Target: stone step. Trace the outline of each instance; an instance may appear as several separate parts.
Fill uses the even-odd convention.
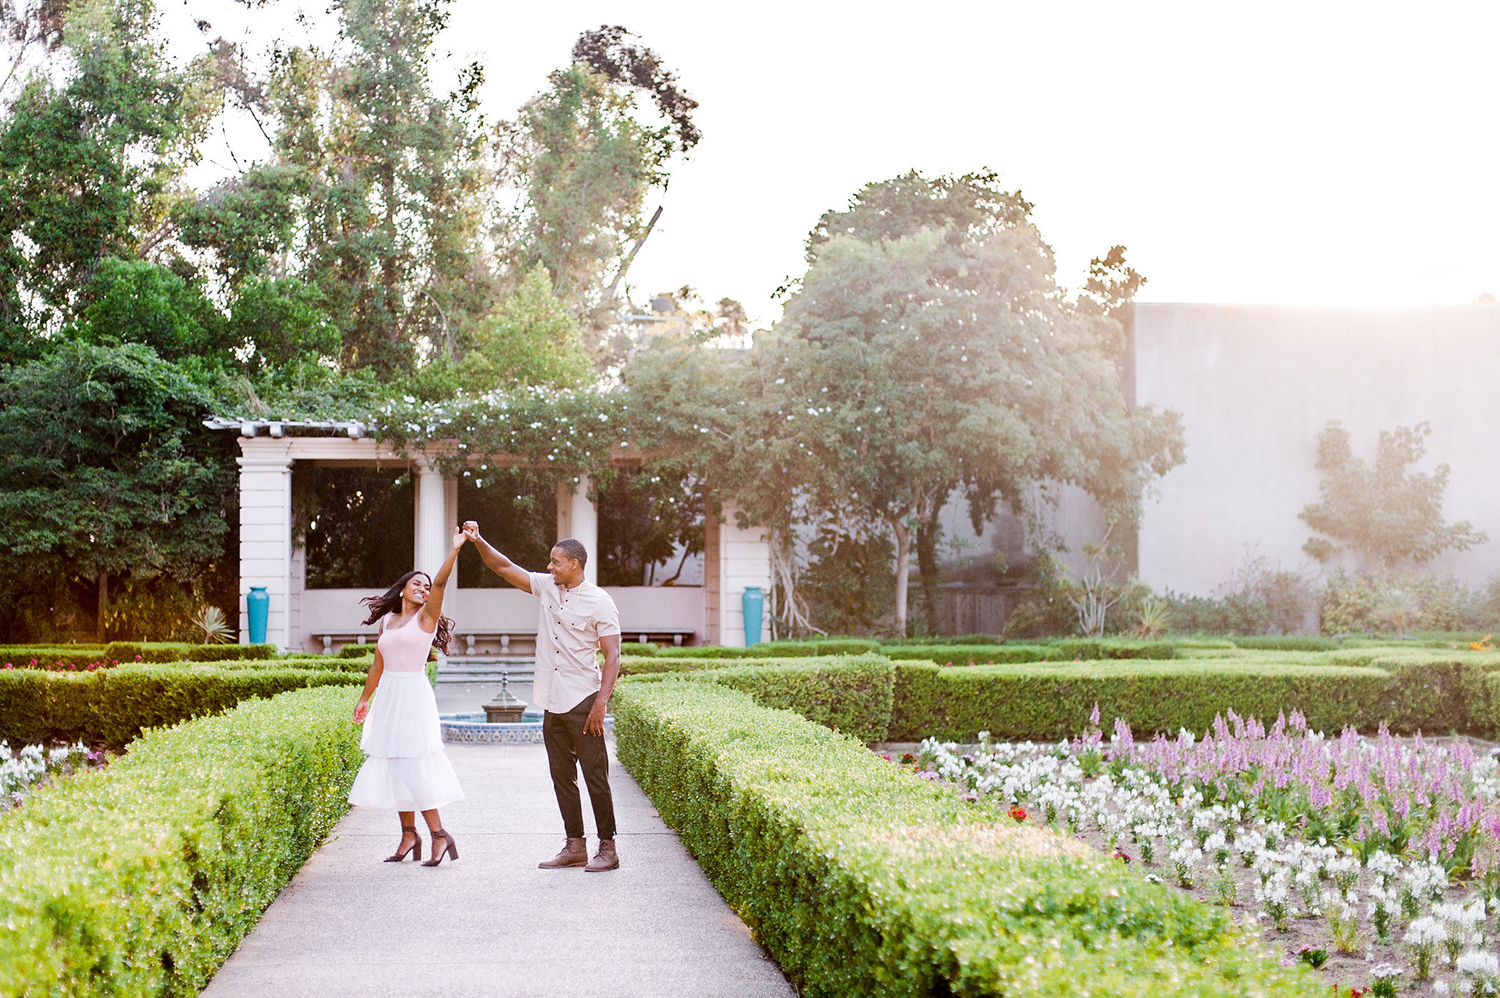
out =
[[[439,665],[437,683],[499,683],[503,675],[508,675],[510,680],[530,681],[534,673],[534,659],[530,657],[468,656],[455,656],[446,658]]]

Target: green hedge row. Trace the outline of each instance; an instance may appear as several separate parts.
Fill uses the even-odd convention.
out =
[[[1049,661],[943,668],[932,662],[896,661],[887,738],[901,742],[932,736],[971,742],[982,729],[1009,740],[1049,741],[1078,734],[1096,701],[1106,719],[1123,718],[1139,733],[1207,730],[1215,715],[1227,710],[1268,720],[1297,709],[1316,727],[1335,732],[1348,723],[1368,732],[1385,723],[1398,732],[1494,734],[1496,709],[1486,677],[1500,670],[1500,654],[1442,653],[1413,648],[1393,655],[1388,649],[1348,650],[1329,656],[1283,652],[1296,661],[1279,663],[1270,653],[1247,653],[1245,657],[1151,661]],[[675,673],[708,680],[731,682],[771,706],[787,707],[827,724],[831,709],[841,718],[833,727],[877,741],[881,727],[874,705],[833,682],[842,664],[857,661],[872,669],[887,656],[740,660],[703,658],[643,658],[624,661],[622,675],[644,677]],[[782,686],[781,699],[769,700],[755,676]],[[860,705],[852,714],[831,705],[852,694]]]
[[[874,757],[855,741],[702,679],[622,683],[614,706],[620,757],[720,891],[803,994],[813,998],[912,998],[947,995],[1021,997],[1098,995],[1177,996],[1213,994],[1311,996],[1326,991],[1301,968],[1285,968],[1236,934],[1226,914],[1146,879],[1082,844],[1043,830],[1019,827]]]
[[[221,712],[249,698],[271,696],[302,687],[362,684],[363,673],[269,667],[245,669],[215,665],[197,668],[137,664],[93,672],[66,673],[25,670],[0,671],[0,739],[18,745],[60,739],[122,748],[145,729]]]
[[[324,688],[247,702],[227,714],[149,732],[132,744],[130,752],[100,772],[59,781],[0,819],[0,994],[30,998],[58,995],[160,996],[197,994],[347,808],[346,794],[361,761],[358,728],[349,723],[354,691]]]
[[[1331,637],[1304,635],[1264,635],[1260,636],[1237,636],[1231,639],[1235,647],[1252,650],[1311,651],[1323,651],[1336,650],[1342,646],[1340,641]]]
[[[622,654],[657,658],[742,659],[812,657],[879,652],[894,660],[930,660],[966,664],[1014,663],[1044,661],[1130,659],[1171,659],[1177,656],[1175,642],[1147,642],[1118,639],[1062,639],[1018,644],[1000,643],[991,638],[983,644],[962,640],[946,643],[909,643],[884,645],[873,639],[833,638],[824,640],[763,642],[750,647],[707,646],[660,648],[632,643],[622,644]],[[1223,648],[1233,647],[1226,642],[1221,642]]]
[[[749,694],[762,706],[793,711],[814,722],[868,743],[886,740],[894,702],[894,670],[890,661],[881,655],[869,655],[824,657],[814,661],[798,660],[765,660],[751,664],[721,663],[716,660],[698,660],[694,670],[662,670],[636,674],[636,681],[686,678],[721,684]]]
[[[1187,729],[1200,732],[1208,729],[1216,715],[1228,710],[1268,721],[1297,708],[1315,728],[1336,732],[1347,723],[1369,730],[1388,719],[1396,730],[1408,728],[1400,686],[1391,674],[1379,669],[1330,666],[1243,665],[1231,662],[1095,664],[1084,666],[982,666],[943,669],[931,663],[897,663],[895,679],[895,706],[889,730],[890,741],[913,741],[932,736],[947,740],[974,741],[984,729],[1000,740],[1056,741],[1080,733],[1096,703],[1107,726],[1115,717],[1126,719],[1138,736]]]
[[[207,662],[231,660],[274,660],[280,656],[276,646],[271,644],[249,645],[230,644],[200,645],[177,643],[154,643],[114,642],[107,645],[7,646],[0,647],[0,665],[10,663],[19,668],[34,659],[45,667],[56,663],[81,669],[98,662],[107,665],[137,662],[162,663],[186,661]]]
[[[1153,660],[1167,660],[1177,657],[1177,649],[1170,643],[1128,642],[1078,639],[1032,644],[957,645],[934,645],[884,648],[882,652],[893,660],[932,661],[957,665],[1012,664],[1048,661]]]

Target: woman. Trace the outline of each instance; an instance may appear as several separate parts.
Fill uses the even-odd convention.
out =
[[[398,811],[402,832],[398,851],[384,861],[401,862],[411,851],[420,862],[422,849],[413,816],[421,810],[432,838],[431,857],[423,866],[438,866],[446,855],[458,859],[454,838],[443,829],[437,808],[465,798],[443,747],[435,695],[426,675],[426,663],[434,644],[446,653],[454,621],[441,614],[445,587],[466,537],[455,529],[452,550],[434,578],[416,570],[407,574],[382,595],[361,600],[371,610],[365,625],[382,621],[374,661],[353,714],[354,724],[365,724],[360,747],[368,755],[349,793],[350,803]],[[371,708],[371,693],[379,692]]]

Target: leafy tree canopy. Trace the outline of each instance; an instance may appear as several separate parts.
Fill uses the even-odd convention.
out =
[[[179,370],[142,344],[102,345],[64,342],[42,360],[0,370],[0,448],[8,457],[0,466],[0,556],[7,579],[49,574],[85,576],[124,573],[147,577],[165,573],[191,578],[196,566],[219,555],[233,493],[234,468],[219,451],[226,445],[195,425],[209,409],[213,400]]]
[[[58,81],[40,71],[29,78],[0,131],[0,229],[11,234],[0,257],[0,322],[5,328],[7,358],[34,356],[42,347],[42,334],[77,316],[80,290],[90,284],[102,259],[170,256],[172,207],[185,196],[180,180],[216,104],[199,63],[180,71],[166,61],[154,37],[155,7],[149,0],[79,0],[62,9],[45,8],[35,28],[59,40],[69,69]]]
[[[1303,550],[1321,562],[1333,561],[1344,549],[1354,554],[1366,568],[1425,562],[1447,550],[1463,551],[1488,541],[1488,536],[1465,521],[1447,525],[1442,517],[1442,500],[1451,474],[1448,464],[1439,464],[1430,474],[1411,470],[1426,453],[1425,438],[1432,432],[1427,422],[1380,433],[1373,465],[1353,455],[1350,432],[1337,420],[1331,420],[1319,434],[1317,468],[1325,473],[1320,485],[1320,500],[1306,505],[1298,517],[1323,536],[1311,538]]]
[[[578,335],[578,321],[563,301],[554,295],[549,271],[540,263],[534,266],[519,287],[502,301],[494,314],[480,322],[474,333],[472,347],[464,359],[460,374],[462,387],[477,395],[501,385],[518,383],[570,387],[582,386],[590,376],[589,358],[583,353]]]

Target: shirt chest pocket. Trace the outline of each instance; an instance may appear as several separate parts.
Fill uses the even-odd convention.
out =
[[[559,623],[565,631],[578,635],[587,635],[591,629],[591,622],[588,616],[566,608],[561,608],[556,611],[555,615]]]

